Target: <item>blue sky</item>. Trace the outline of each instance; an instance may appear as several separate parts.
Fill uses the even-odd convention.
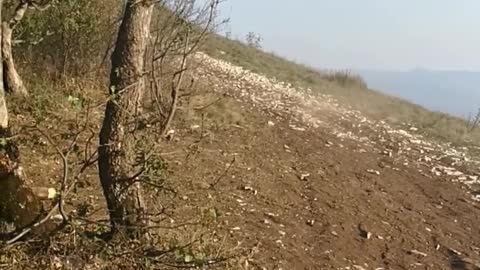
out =
[[[242,38],[250,31],[258,33],[264,38],[263,46],[266,50],[275,52],[290,59],[321,68],[333,68],[405,70],[419,67],[440,70],[461,70],[480,71],[480,0],[227,0],[221,7],[221,16],[231,18],[229,27],[234,37]]]

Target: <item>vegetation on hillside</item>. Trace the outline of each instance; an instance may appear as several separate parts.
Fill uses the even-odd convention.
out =
[[[319,70],[297,63],[288,60],[272,53],[257,49],[241,41],[228,39],[220,35],[211,35],[203,49],[211,56],[231,62],[244,68],[285,82],[291,83],[301,89],[312,89],[314,93],[330,95],[341,103],[376,119],[385,120],[392,124],[397,125],[409,124],[418,127],[426,136],[438,139],[442,141],[451,142],[461,145],[466,144],[478,145],[480,141],[480,130],[470,128],[466,120],[439,112],[434,112],[396,97],[390,96],[368,88],[362,78],[346,70]]]

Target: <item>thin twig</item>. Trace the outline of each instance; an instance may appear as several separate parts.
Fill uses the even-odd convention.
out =
[[[174,77],[178,75],[178,78],[175,85],[175,80],[172,80],[172,84],[171,93],[172,98],[171,107],[168,114],[168,117],[162,128],[161,134],[163,137],[166,133],[174,117],[177,105],[178,99],[178,90],[181,85],[187,62],[187,58],[188,56],[187,52],[189,43],[190,35],[191,34],[187,33],[185,38],[184,53],[182,59],[180,72],[179,70]]]
[[[210,183],[210,188],[213,189],[214,189],[216,185],[220,182],[222,178],[226,176],[226,175],[233,166],[236,161],[236,156],[234,156],[232,161],[231,161],[229,165],[223,173],[211,184]]]
[[[25,235],[30,232],[35,228],[38,227],[48,221],[53,214],[58,210],[62,216],[64,222],[67,222],[69,220],[68,216],[65,212],[64,207],[64,200],[73,189],[75,185],[77,180],[87,167],[94,163],[91,161],[96,158],[93,155],[89,158],[90,160],[85,159],[85,163],[84,164],[77,175],[75,176],[74,181],[68,188],[67,184],[69,176],[69,172],[68,155],[70,154],[77,142],[81,133],[82,133],[87,129],[90,118],[89,115],[91,107],[88,107],[86,115],[85,123],[81,129],[81,130],[76,133],[66,153],[63,152],[60,148],[46,132],[41,129],[37,124],[33,127],[48,140],[48,142],[54,146],[58,155],[62,158],[63,164],[63,177],[61,185],[61,191],[59,195],[59,199],[58,203],[54,206],[44,218],[39,221],[28,228],[25,229],[20,233],[5,243],[9,246],[17,241]]]
[[[30,232],[35,228],[38,227],[43,224],[50,219],[50,218],[59,208],[61,203],[57,203],[49,212],[45,217],[36,223],[29,227],[25,229],[20,233],[18,235],[11,239],[6,242],[6,245],[10,245],[14,243],[24,236],[25,235]],[[64,195],[66,197],[73,189],[75,185],[73,184],[69,186]]]
[[[65,155],[63,152],[59,147],[47,133],[37,126],[35,126],[35,129],[45,137],[51,145],[53,145],[56,150],[58,155],[61,157],[63,165],[63,176],[61,184],[61,191],[59,195],[59,208],[60,214],[61,214],[64,221],[68,221],[68,217],[65,212],[64,209],[64,199],[69,173],[69,169],[68,158],[69,150]]]

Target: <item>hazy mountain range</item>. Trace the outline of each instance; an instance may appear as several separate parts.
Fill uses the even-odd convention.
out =
[[[476,112],[480,106],[480,72],[446,71],[436,71],[421,69],[416,69],[409,71],[393,71],[371,70],[356,70],[355,72],[363,77],[370,88],[395,96],[408,100],[432,110],[444,112],[458,116],[465,117],[470,113]]]

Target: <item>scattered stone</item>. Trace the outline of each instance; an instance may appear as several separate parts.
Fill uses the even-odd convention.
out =
[[[368,169],[367,172],[371,174],[380,175],[380,172],[376,170],[370,169]]]
[[[462,253],[454,249],[450,248],[449,247],[449,251],[457,255],[457,256],[461,256],[462,254]]]
[[[361,237],[367,239],[367,240],[371,238],[372,234],[372,233],[367,230],[362,224],[359,224],[358,229]]]
[[[432,162],[432,158],[428,157],[429,156],[424,156],[420,161],[428,162]]]
[[[175,130],[171,129],[166,133],[166,136],[167,140],[172,140],[174,136],[175,132]]]
[[[392,151],[383,151],[383,153],[385,156],[392,157],[393,154]]]
[[[476,175],[472,176],[468,176],[469,179],[473,181],[477,181],[479,177]]]
[[[255,189],[249,186],[245,186],[244,185],[243,190],[252,192],[255,196],[256,195],[258,194],[258,191]]]
[[[290,125],[290,128],[297,131],[304,131],[307,129],[303,128],[297,127],[293,125]]]
[[[301,179],[299,180],[306,181],[307,181],[310,176],[310,174],[308,173],[304,173],[306,174],[301,174],[299,178]]]
[[[415,255],[417,255],[423,257],[427,257],[428,255],[426,253],[418,251],[419,250],[412,250],[408,253]]]
[[[269,217],[279,217],[279,215],[278,214],[270,213],[271,212],[264,214]]]
[[[462,172],[458,171],[446,171],[446,174],[449,176],[462,176],[463,174]]]
[[[53,215],[49,218],[52,220],[61,221],[63,221],[63,216],[60,214],[55,214],[57,215]]]

